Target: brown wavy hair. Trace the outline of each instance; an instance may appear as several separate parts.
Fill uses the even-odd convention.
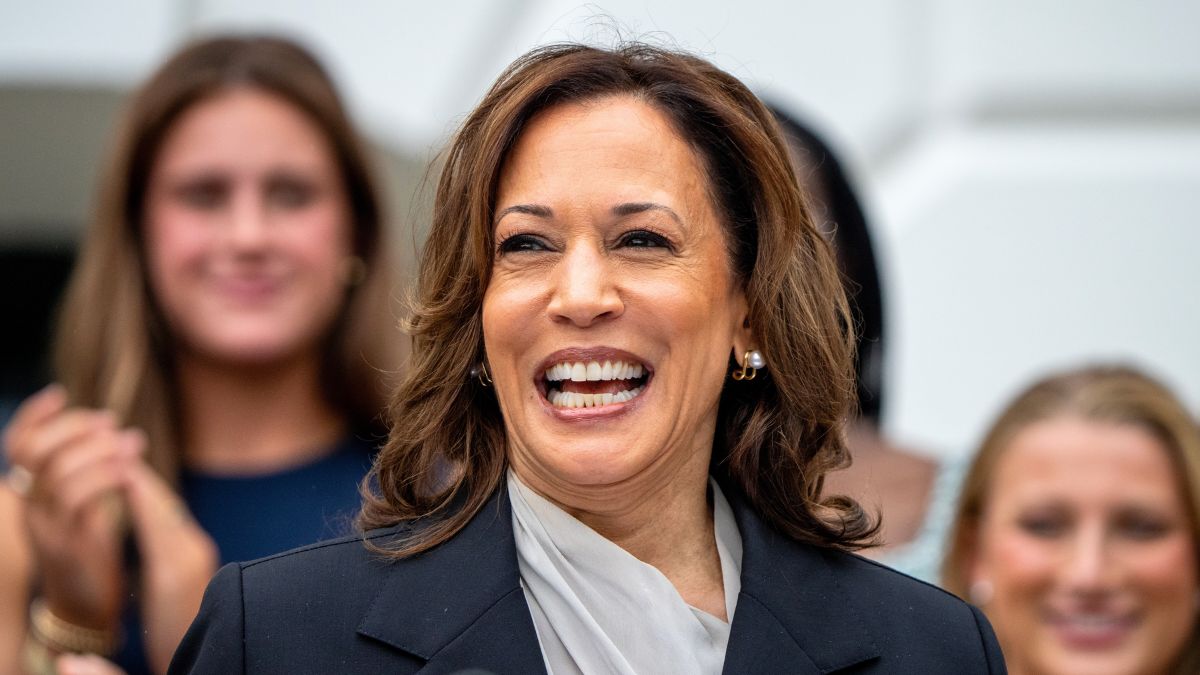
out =
[[[350,204],[354,251],[366,265],[361,282],[348,287],[344,306],[324,347],[321,385],[331,404],[355,426],[374,425],[385,407],[386,385],[380,373],[397,367],[399,342],[391,302],[393,282],[382,209],[367,154],[346,113],[331,79],[311,53],[291,41],[265,36],[207,38],[188,45],[172,57],[131,97],[108,162],[58,320],[55,347],[55,371],[76,404],[113,410],[123,423],[142,428],[149,437],[149,462],[171,480],[179,471],[180,415],[173,368],[174,343],[147,281],[143,241],[145,192],[163,140],[182,113],[199,102],[232,89],[250,88],[276,95],[304,112],[331,143]]]
[[[1167,387],[1138,370],[1123,366],[1089,366],[1048,376],[1034,384],[1017,396],[1001,414],[987,433],[967,473],[959,499],[942,568],[943,587],[964,599],[969,599],[970,566],[977,544],[979,526],[990,499],[993,475],[998,462],[1017,433],[1036,423],[1063,416],[1075,416],[1090,420],[1132,425],[1147,431],[1165,447],[1178,475],[1197,557],[1200,561],[1200,426]],[[1182,675],[1200,672],[1200,623],[1198,623],[1171,673]]]
[[[793,539],[847,549],[865,546],[878,528],[855,502],[845,497],[820,498],[824,473],[849,461],[842,431],[854,396],[852,324],[832,252],[810,219],[780,132],[770,111],[740,81],[696,56],[637,43],[609,49],[573,44],[543,47],[521,57],[504,72],[463,124],[446,152],[409,321],[413,344],[410,367],[391,403],[391,434],[364,486],[365,505],[358,522],[364,530],[416,519],[427,520],[389,553],[405,557],[436,545],[458,532],[500,486],[507,466],[505,432],[496,398],[470,374],[483,357],[481,309],[492,266],[492,228],[497,184],[507,155],[528,122],[541,111],[562,104],[616,96],[634,96],[664,113],[705,164],[713,199],[726,228],[734,272],[747,294],[751,327],[770,366],[753,381],[728,383],[721,396],[712,462],[714,472],[734,482],[764,519]]]

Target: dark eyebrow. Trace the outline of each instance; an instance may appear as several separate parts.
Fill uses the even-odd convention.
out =
[[[620,217],[643,213],[649,211],[660,211],[668,215],[681,225],[684,224],[682,219],[674,210],[667,206],[651,202],[638,202],[634,203],[624,203],[613,207],[612,212],[615,215]]]
[[[553,217],[553,211],[549,208],[541,205],[531,204],[520,204],[507,207],[495,215],[493,225],[498,224],[503,217],[512,213],[519,213],[545,219]]]

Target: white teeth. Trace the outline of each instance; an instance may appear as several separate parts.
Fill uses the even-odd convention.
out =
[[[552,391],[550,395],[550,401],[555,407],[564,408],[572,408],[597,407],[626,402],[638,396],[643,391],[644,387],[638,387],[631,390],[626,390],[614,393],[586,394],[576,392]]]
[[[621,361],[608,360],[604,361],[574,362],[564,361],[549,367],[544,372],[544,376],[548,382],[558,382],[569,380],[576,382],[595,381],[611,381],[630,380],[643,377],[645,370],[640,363],[628,363]],[[583,408],[600,407],[627,402],[640,395],[645,385],[636,388],[609,393],[599,393],[593,394],[566,391],[553,387],[549,388],[548,397],[552,405],[559,408]],[[629,386],[636,384],[630,381]]]
[[[641,378],[645,371],[641,364],[632,364],[619,361],[591,361],[589,362],[563,362],[547,368],[544,372],[545,379],[552,382],[567,380],[580,382],[585,381],[605,381]]]

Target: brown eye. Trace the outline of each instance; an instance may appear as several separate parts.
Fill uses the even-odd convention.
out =
[[[619,240],[619,245],[623,247],[640,248],[670,248],[670,242],[663,236],[647,230],[640,229],[625,233]]]
[[[1046,514],[1025,516],[1017,520],[1018,527],[1025,533],[1038,538],[1051,539],[1061,536],[1068,531],[1070,524],[1065,517],[1057,515]]]
[[[317,187],[309,179],[287,174],[276,174],[266,180],[266,202],[274,207],[285,209],[303,209],[317,200]]]
[[[198,179],[179,184],[173,191],[176,198],[185,205],[191,208],[199,210],[209,210],[217,208],[223,205],[227,198],[229,190],[228,185],[220,179]]]
[[[312,203],[314,192],[311,186],[288,180],[272,184],[268,193],[270,203],[286,209],[298,209],[303,208]]]
[[[526,234],[516,234],[505,239],[498,245],[497,249],[501,255],[509,253],[550,251],[550,248],[546,242],[537,236]]]
[[[1171,523],[1165,519],[1152,514],[1137,512],[1120,513],[1113,524],[1115,532],[1128,539],[1143,541],[1152,540],[1164,536],[1171,531],[1172,527]]]

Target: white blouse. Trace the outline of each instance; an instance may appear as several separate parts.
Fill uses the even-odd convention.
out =
[[[644,563],[524,485],[510,469],[508,483],[521,582],[531,612],[548,672],[552,675],[610,673],[635,675],[649,673],[720,674],[730,631],[728,622],[686,604],[669,580],[657,568]],[[716,542],[722,571],[727,616],[732,620],[740,587],[742,544],[731,509],[716,483],[710,480]]]

